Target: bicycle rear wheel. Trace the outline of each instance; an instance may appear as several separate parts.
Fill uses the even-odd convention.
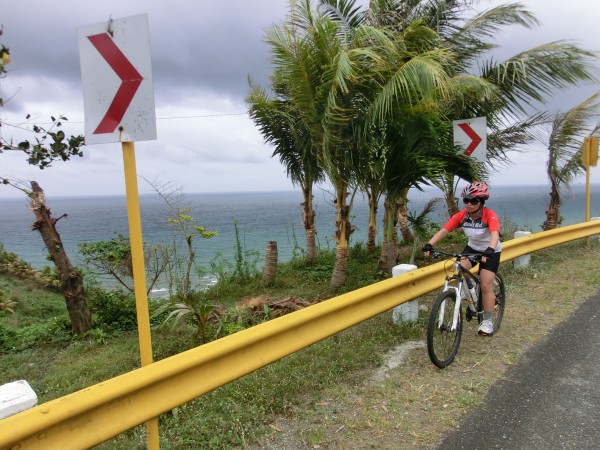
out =
[[[499,329],[501,324],[504,312],[505,304],[505,288],[504,283],[500,275],[496,274],[493,284],[493,290],[495,297],[495,304],[493,320],[493,329],[494,333]]]
[[[500,275],[496,273],[493,283],[493,291],[495,298],[495,305],[493,313],[493,331],[494,333],[499,330],[502,320],[504,312],[505,304],[505,287],[502,279]],[[481,314],[478,314],[478,321],[480,324],[483,318]],[[479,298],[481,298],[481,294],[480,292]],[[479,305],[480,309],[482,307]]]
[[[427,335],[427,346],[429,356],[433,364],[440,368],[444,368],[451,364],[457,353],[461,340],[463,323],[462,310],[459,310],[457,325],[456,329],[452,331],[452,326],[453,318],[456,302],[456,293],[452,291],[447,291],[441,293],[434,303],[430,316]]]

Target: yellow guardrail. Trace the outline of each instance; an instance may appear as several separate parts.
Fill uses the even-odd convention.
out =
[[[440,287],[444,280],[444,261],[415,270],[336,297],[149,365],[0,420],[0,449],[47,449],[88,448],[94,446],[231,381],[241,377],[334,334]],[[502,262],[548,247],[600,233],[600,221],[592,221],[545,232],[535,233],[503,243]]]

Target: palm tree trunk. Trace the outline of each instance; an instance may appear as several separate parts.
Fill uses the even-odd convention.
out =
[[[414,237],[408,225],[408,220],[407,216],[408,210],[408,202],[407,198],[408,192],[408,188],[403,188],[399,198],[399,200],[397,203],[397,209],[398,213],[396,217],[398,217],[398,221],[401,232],[403,239],[406,243],[413,241]]]
[[[453,175],[447,175],[443,181],[444,188],[444,197],[446,204],[447,210],[450,217],[459,212],[459,208],[458,208],[456,199],[454,191],[454,186]]]
[[[312,183],[309,183],[302,188],[304,202],[302,204],[303,223],[306,235],[306,257],[308,262],[314,262],[316,259],[316,252],[315,237],[316,233],[315,214],[313,203],[312,187]]]
[[[374,189],[367,192],[369,208],[368,232],[366,246],[366,252],[371,253],[374,251],[376,243],[377,228],[376,221],[377,212],[378,208],[379,196],[378,194],[374,193]]]
[[[379,260],[379,268],[381,271],[385,271],[388,265],[387,262],[388,258],[387,257],[388,253],[387,252],[387,244],[388,240],[387,233],[387,225],[389,217],[389,204],[386,197],[384,201],[383,227],[383,237],[382,241],[381,252]]]
[[[384,237],[382,247],[382,254],[380,260],[380,268],[391,275],[393,267],[396,263],[396,259],[398,246],[397,244],[398,206],[398,202],[388,196],[387,196],[384,202],[385,213],[384,224]]]
[[[91,313],[87,307],[82,274],[72,265],[65,251],[59,234],[55,225],[64,216],[54,219],[49,208],[45,206],[45,196],[43,191],[36,181],[31,181],[32,191],[29,195],[31,208],[37,220],[32,224],[32,230],[38,230],[41,236],[59,275],[62,289],[72,326],[72,333],[77,334],[92,330]]]
[[[271,283],[276,277],[278,260],[278,249],[276,241],[269,241],[266,248],[265,265],[263,271],[262,283],[267,284]]]
[[[338,245],[336,249],[336,255],[335,264],[332,276],[330,283],[330,288],[336,289],[342,286],[345,282],[347,278],[347,271],[349,256],[349,250],[347,246],[343,247]]]
[[[560,195],[557,184],[553,182],[551,186],[550,199],[550,203],[548,209],[545,213],[546,213],[546,220],[542,226],[545,231],[557,228],[561,225],[560,214]]]
[[[336,258],[331,280],[329,285],[335,289],[341,287],[345,282],[347,278],[347,272],[349,252],[349,240],[351,232],[351,225],[349,221],[349,215],[350,211],[347,202],[347,184],[343,183],[336,190],[336,202],[337,214],[335,238],[337,244],[336,251]]]

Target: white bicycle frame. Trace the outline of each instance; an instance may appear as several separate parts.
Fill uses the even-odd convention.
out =
[[[460,263],[455,261],[454,266],[454,272],[452,276],[447,276],[444,287],[443,292],[454,290],[456,295],[456,300],[453,315],[453,319],[451,329],[452,332],[456,331],[458,324],[458,319],[462,302],[463,296],[463,285],[465,284],[464,277],[461,277],[461,280],[458,284],[458,286],[451,286],[450,283],[451,280],[456,279],[457,275],[460,271]],[[444,301],[440,308],[438,320],[438,326],[440,329],[443,324],[443,321],[445,310],[446,305]]]

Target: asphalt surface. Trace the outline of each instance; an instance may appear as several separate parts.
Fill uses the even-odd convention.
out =
[[[545,339],[527,352],[519,363],[508,370],[503,380],[495,384],[486,396],[485,404],[464,418],[455,432],[445,438],[438,449],[503,449],[507,450],[542,449],[600,449],[600,293],[588,299],[565,321],[549,332]],[[531,323],[531,331],[535,333],[535,324]]]

